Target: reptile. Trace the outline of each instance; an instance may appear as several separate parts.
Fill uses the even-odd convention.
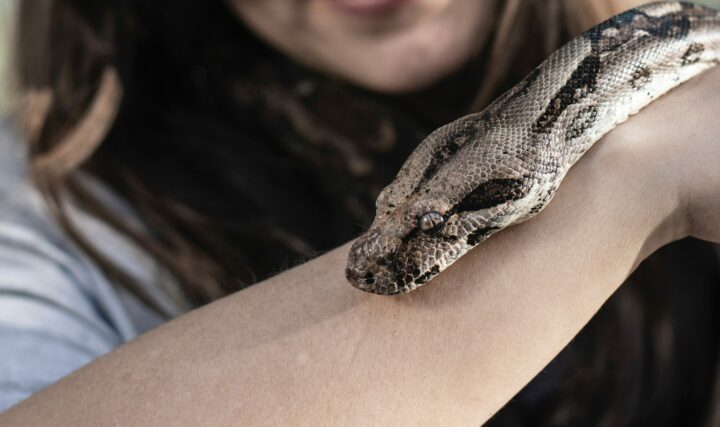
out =
[[[537,214],[550,202],[567,172],[578,159],[609,131],[670,90],[720,62],[720,12],[706,7],[684,2],[657,2],[641,6],[615,16],[585,32],[556,51],[519,83],[480,112],[465,116],[434,131],[419,144],[402,166],[393,182],[381,191],[376,202],[376,216],[368,230],[354,242],[349,251],[346,276],[351,285],[364,291],[385,295],[408,293],[426,283],[478,244],[506,227],[525,221]]]

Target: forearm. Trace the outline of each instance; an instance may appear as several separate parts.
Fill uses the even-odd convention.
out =
[[[477,425],[501,407],[573,337],[643,257],[673,236],[653,233],[674,209],[674,197],[651,198],[637,196],[653,186],[639,169],[635,176],[615,173],[619,160],[610,137],[608,144],[591,152],[571,173],[553,203],[535,219],[502,232],[477,248],[429,285],[408,296],[381,297],[356,291],[345,282],[343,271],[347,246],[167,324],[101,359],[4,414],[6,425],[42,424],[50,420],[58,424],[180,424],[199,425],[326,424],[414,425],[423,424]]]

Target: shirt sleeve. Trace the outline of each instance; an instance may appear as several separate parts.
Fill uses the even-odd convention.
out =
[[[0,221],[0,412],[37,391],[56,381],[122,343],[125,339],[110,320],[112,314],[103,309],[89,288],[105,280],[65,248],[42,233],[42,227],[35,229],[11,220],[5,215]]]
[[[40,197],[27,180],[24,147],[7,120],[0,118],[0,412],[137,335],[143,329],[137,327],[138,312],[143,313],[143,308],[115,288],[95,265],[75,247],[50,218]],[[101,230],[93,230],[103,240],[109,239]]]
[[[24,146],[6,121],[0,117],[0,412],[62,378],[108,351],[163,323],[166,319],[125,290],[114,285],[94,262],[69,239],[52,218],[36,189],[28,182]],[[78,209],[69,209],[68,214],[84,235],[93,241],[98,249],[138,282],[151,297],[172,317],[187,311],[189,307],[173,279],[145,253],[107,225]],[[132,220],[132,210],[108,190],[92,181],[88,182],[103,202]]]

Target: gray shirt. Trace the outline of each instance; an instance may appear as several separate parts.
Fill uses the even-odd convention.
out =
[[[115,287],[95,264],[75,246],[50,217],[40,196],[27,181],[24,147],[7,120],[0,120],[0,407],[1,411],[65,376],[113,348],[162,323],[163,319],[128,293]],[[80,229],[95,242],[102,245],[97,248],[136,278],[165,309],[177,315],[188,309],[175,282],[146,254],[105,224],[71,207],[71,217]],[[86,182],[104,202],[127,218],[136,218],[129,206],[103,186],[85,177]]]

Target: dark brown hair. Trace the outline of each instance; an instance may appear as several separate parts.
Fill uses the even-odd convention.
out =
[[[288,61],[248,33],[223,3],[50,0],[21,1],[18,51],[19,81],[26,100],[24,112],[33,178],[59,223],[108,275],[153,307],[158,308],[131,277],[115,266],[80,232],[66,212],[66,202],[72,202],[126,235],[174,274],[193,301],[209,301],[353,237],[371,218],[370,200],[392,176],[402,158],[424,133],[469,109],[467,101],[440,118],[429,120],[418,112],[415,117],[401,117],[392,101],[325,78]],[[474,107],[482,106],[510,82],[516,81],[566,37],[566,22],[580,23],[572,7],[561,8],[561,1],[536,1],[525,4],[514,0],[507,2],[499,19],[497,35],[485,56],[464,73],[474,75],[463,80],[461,92],[484,81]],[[329,215],[308,211],[322,221],[303,218],[304,224],[293,224],[293,218],[277,221],[278,214],[293,208],[288,203],[264,207],[270,198],[252,193],[291,186],[288,174],[277,173],[269,178],[250,163],[257,155],[277,165],[276,155],[304,156],[305,167],[330,168],[334,176],[325,176],[325,187],[338,178],[342,181],[318,196],[330,205],[341,196],[347,225],[329,226]],[[130,201],[149,230],[136,230],[89,192],[77,175],[80,169],[100,179]],[[529,39],[513,29],[529,25],[543,36],[531,55],[509,55]],[[344,104],[347,99],[352,106],[343,113],[364,118],[348,126],[354,129],[338,129],[340,120],[321,104]],[[316,229],[310,239],[298,235],[297,229],[314,224]],[[270,141],[280,144],[275,153],[258,147]],[[296,93],[301,86],[316,88],[312,97]],[[274,126],[289,127],[292,131],[268,134]],[[367,125],[376,132],[363,136],[357,131]],[[495,65],[488,74],[483,71],[488,58]],[[532,16],[546,16],[547,22],[528,19]],[[359,185],[348,182],[351,176],[364,181]],[[303,215],[296,207],[292,216],[299,220]]]
[[[23,0],[20,4],[18,65],[32,176],[58,222],[77,243],[113,280],[159,311],[158,305],[133,278],[104,257],[95,243],[82,233],[66,210],[69,202],[102,220],[133,241],[175,276],[188,298],[198,305],[245,286],[353,238],[372,220],[374,198],[423,136],[442,123],[483,105],[516,82],[562,42],[629,3],[598,0],[514,0],[502,1],[493,38],[464,69],[431,89],[401,97],[389,97],[368,92],[297,65],[255,38],[222,2],[173,1]],[[718,260],[710,245],[688,241],[668,247],[646,262],[575,340],[546,370],[491,421],[491,425],[665,425],[709,423],[718,352]],[[111,209],[86,185],[83,175],[99,180],[127,200],[145,227],[140,229]],[[417,107],[429,95],[435,100],[432,113]]]

